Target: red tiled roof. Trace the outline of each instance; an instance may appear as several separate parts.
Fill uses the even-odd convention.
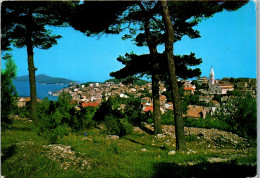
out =
[[[82,102],[81,105],[81,107],[95,107],[99,106],[99,103],[97,102]]]
[[[190,105],[188,106],[187,115],[189,117],[200,117],[200,113],[202,112],[203,108],[200,106]]]
[[[184,90],[188,91],[187,90],[191,91],[192,90],[196,90],[193,88],[184,87]]]
[[[153,113],[153,107],[151,106],[147,106],[144,110],[144,112],[152,111]]]
[[[227,86],[223,87],[220,88],[224,89],[233,89],[235,87],[231,86]]]
[[[230,86],[231,87],[232,86],[233,88],[233,85],[229,83],[224,83],[226,84],[217,84],[220,86]]]

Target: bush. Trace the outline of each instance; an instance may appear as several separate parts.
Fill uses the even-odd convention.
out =
[[[107,133],[111,135],[117,135],[121,137],[122,136],[129,134],[131,134],[133,130],[133,125],[128,122],[126,118],[122,119],[116,117],[112,115],[110,115],[105,117],[105,124],[107,129]]]
[[[127,119],[122,119],[120,120],[121,124],[121,127],[120,136],[132,134],[133,132],[133,125],[128,122]]]
[[[185,140],[188,142],[194,141],[197,140],[197,135],[193,134],[185,136]]]
[[[128,99],[126,105],[124,112],[125,113],[125,117],[127,117],[127,119],[131,124],[136,125],[140,125],[141,123],[141,122],[145,121],[145,114],[142,113],[142,107],[140,98],[136,98],[132,97]]]
[[[114,135],[118,135],[120,134],[121,124],[119,118],[117,118],[111,115],[107,116],[105,118],[104,124],[105,123],[108,135],[109,134]]]
[[[170,110],[166,112],[161,116],[161,123],[165,125],[174,125],[174,112]]]
[[[9,115],[14,113],[14,111],[16,108],[15,98],[17,95],[15,86],[13,84],[12,79],[14,79],[16,75],[16,66],[13,60],[11,55],[7,53],[3,57],[4,60],[6,60],[5,67],[5,69],[1,69],[1,128],[4,129],[10,127],[11,123],[12,125],[12,121],[9,116]]]
[[[201,118],[195,119],[197,118],[190,118],[186,117],[183,119],[185,127],[190,127],[205,128],[209,129],[213,128],[221,130],[230,131],[230,127],[227,123],[222,120],[216,118],[210,117],[212,116],[207,116],[205,119]]]
[[[256,99],[250,95],[245,95],[247,96],[242,96],[229,99],[226,103],[222,104],[221,108],[220,109],[216,111],[215,117],[222,121],[226,123],[230,126],[230,131],[235,133],[246,138],[255,139],[256,139],[257,131],[256,133],[257,127],[257,116]]]
[[[44,137],[45,138],[51,143],[56,143],[56,141],[69,133],[71,129],[68,126],[67,128],[67,124],[61,123],[63,116],[59,111],[58,109],[56,112],[50,115],[46,115],[46,114],[40,116],[39,122],[37,130],[37,134]]]

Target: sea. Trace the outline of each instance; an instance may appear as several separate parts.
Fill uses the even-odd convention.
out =
[[[53,96],[48,93],[49,91],[54,92],[52,91],[62,90],[60,89],[65,88],[69,86],[66,84],[48,84],[38,83],[37,81],[36,86],[37,98],[41,99],[45,99],[43,98],[48,97],[48,101],[49,100],[57,101],[58,97],[59,96]],[[13,81],[14,86],[15,84],[16,90],[17,92],[19,97],[29,97],[30,95],[30,91],[29,82],[17,82]]]

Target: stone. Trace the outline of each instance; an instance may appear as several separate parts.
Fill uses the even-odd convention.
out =
[[[165,137],[167,135],[163,134],[158,134],[157,133],[156,138],[159,138],[160,139]]]
[[[106,139],[110,139],[114,140],[119,139],[119,136],[115,135],[107,135]]]
[[[148,150],[146,148],[142,148],[141,151],[146,152]]]
[[[86,140],[90,141],[94,141],[92,139],[87,137],[83,137],[82,140],[82,141]]]
[[[168,155],[175,155],[177,153],[175,152],[177,151],[173,150],[169,152],[168,151]]]

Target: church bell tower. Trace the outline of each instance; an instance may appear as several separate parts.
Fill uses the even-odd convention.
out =
[[[212,65],[209,77],[209,88],[211,88],[211,86],[215,84],[215,77],[213,67]]]

